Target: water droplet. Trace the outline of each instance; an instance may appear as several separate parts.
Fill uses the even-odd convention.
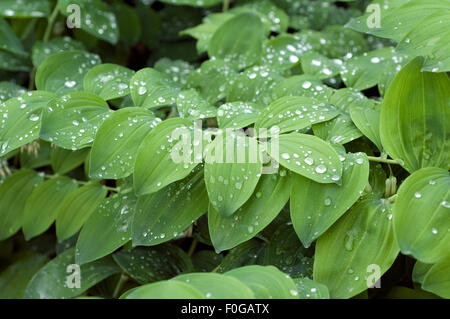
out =
[[[415,199],[416,198],[418,198],[418,199],[422,197],[421,193],[417,192],[414,194]]]
[[[316,172],[320,174],[322,174],[326,172],[327,170],[327,168],[325,166],[321,164],[322,165],[318,165],[315,169]]]

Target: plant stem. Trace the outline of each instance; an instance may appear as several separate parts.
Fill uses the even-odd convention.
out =
[[[221,11],[226,12],[227,12],[229,8],[230,4],[230,1],[232,0],[223,0],[223,10]]]
[[[124,282],[125,284],[128,279],[128,276],[127,276],[122,273],[116,286],[112,296],[114,299],[118,297],[121,289],[122,289]]]
[[[57,18],[59,11],[58,5],[55,5],[55,7],[52,12],[50,17],[48,18],[48,22],[44,33],[43,42],[48,42],[49,39],[53,30],[54,24]]]
[[[118,188],[111,187],[104,185],[102,185],[104,188],[110,191],[117,192],[119,192],[120,188],[116,187]],[[56,174],[44,174],[44,178],[46,178],[50,179],[60,177],[60,175]],[[73,180],[80,185],[85,185],[91,183],[91,181],[82,181],[74,179]]]
[[[402,161],[398,160],[391,159],[387,159],[379,157],[368,156],[369,161],[378,162],[382,163],[391,164],[402,165],[403,163]]]
[[[197,246],[198,242],[199,241],[195,238],[194,238],[189,249],[188,254],[189,257],[192,257],[195,250]]]

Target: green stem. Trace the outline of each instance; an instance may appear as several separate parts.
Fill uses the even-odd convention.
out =
[[[126,282],[128,280],[128,276],[121,274],[121,277],[120,277],[118,282],[113,293],[113,299],[118,298],[120,292],[123,286]]]
[[[36,67],[33,67],[30,72],[29,77],[29,83],[28,87],[30,91],[34,90],[35,86],[35,79],[36,71]]]
[[[29,35],[35,28],[35,27],[37,20],[38,19],[31,19],[27,24],[21,35],[21,40],[25,40]]]
[[[403,163],[403,162],[399,160],[387,159],[386,159],[379,157],[368,156],[369,161],[378,162],[382,163],[391,164],[402,165]]]
[[[198,240],[194,238],[192,242],[188,252],[188,256],[191,258],[193,256],[193,252],[194,253],[198,243]]]
[[[59,10],[58,6],[57,4],[53,10],[53,11],[48,19],[48,22],[44,33],[43,42],[48,42],[49,39],[53,30],[54,24],[55,23],[58,16]]]
[[[226,12],[227,12],[229,8],[230,4],[230,1],[232,0],[223,0],[223,10],[221,11]]]
[[[44,178],[50,179],[60,177],[60,175],[56,174],[44,174]],[[107,186],[106,185],[102,185],[104,188],[110,191],[117,192],[119,192],[120,188],[116,188]],[[73,179],[74,181],[80,185],[85,185],[90,183],[93,181],[82,181]]]

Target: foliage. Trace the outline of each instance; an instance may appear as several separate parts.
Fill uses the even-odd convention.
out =
[[[0,298],[64,298],[87,297],[116,298],[405,298],[413,296],[450,298],[450,149],[448,141],[450,129],[450,0],[311,1],[307,0],[134,0],[3,0],[0,4]],[[239,153],[257,153],[255,160],[241,160]],[[69,27],[76,22],[74,7],[80,10],[80,26]],[[380,9],[379,26],[368,23],[377,17],[374,7]],[[187,160],[175,161],[174,150],[187,156]],[[71,286],[76,283],[76,266],[81,273],[80,287]]]

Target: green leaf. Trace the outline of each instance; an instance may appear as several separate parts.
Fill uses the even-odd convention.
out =
[[[39,168],[50,165],[50,155],[52,148],[50,143],[40,140],[38,141],[34,141],[27,145],[22,148],[26,149],[20,153],[20,166],[23,168],[30,168],[34,169]]]
[[[40,137],[60,147],[71,150],[81,149],[91,145],[97,132],[98,128],[109,115],[110,111],[107,103],[102,99],[91,93],[85,92],[73,92],[53,100],[49,103],[42,116],[42,125],[40,133]]]
[[[85,162],[89,153],[90,149],[88,148],[83,149],[76,151],[68,150],[58,147],[52,148],[51,157],[51,165],[54,172],[59,175],[63,175],[71,171],[79,166]]]
[[[180,89],[179,84],[173,81],[168,75],[151,68],[144,68],[139,71],[132,77],[130,85],[131,96],[135,105],[136,106],[140,106],[148,108],[155,108],[167,105],[175,104]]]
[[[213,251],[209,250],[202,250],[200,251],[195,253],[195,254],[192,258],[192,262],[196,271],[203,272],[211,272],[219,266],[223,259],[223,256],[220,254],[218,254]]]
[[[378,150],[382,151],[383,147],[381,141],[379,130],[380,124],[380,111],[367,108],[358,107],[354,107],[350,109],[350,113],[351,119],[357,128],[377,146]]]
[[[24,297],[28,299],[63,299],[72,298],[80,295],[91,287],[108,277],[121,271],[114,262],[111,257],[107,257],[101,260],[81,266],[79,274],[81,277],[80,284],[80,288],[69,288],[67,284],[74,284],[73,280],[70,276],[77,270],[68,267],[75,264],[74,252],[74,248],[70,248],[51,260],[34,275],[27,288]]]
[[[399,189],[393,212],[394,228],[396,237],[403,254],[411,255],[422,262],[427,263],[433,263],[438,261],[450,248],[450,234],[448,230],[450,227],[450,220],[448,217],[450,206],[450,175],[447,170],[439,168],[430,168],[421,169],[415,172],[406,179],[402,184]]]
[[[208,15],[203,19],[203,23],[191,28],[186,29],[180,32],[180,35],[188,35],[198,40],[196,45],[198,53],[202,53],[207,51],[210,41],[213,35],[220,25],[221,25],[234,16],[234,15],[227,12],[221,13],[213,13]]]
[[[42,62],[37,69],[36,76],[36,88],[39,90],[43,90],[62,95],[67,93],[81,90],[83,86],[83,79],[86,73],[94,66],[101,63],[101,61],[98,55],[77,50],[65,51],[51,55]]]
[[[140,108],[130,107],[113,112],[101,125],[95,137],[90,155],[89,176],[92,178],[117,179],[127,177],[133,173],[136,156],[140,143],[151,130],[160,122],[159,118],[155,118],[153,112]]]
[[[305,276],[312,276],[313,268],[313,259],[309,257],[312,253],[303,247],[290,223],[282,223],[272,229],[270,233],[270,239],[263,254],[262,253],[259,259],[259,263],[266,265],[271,265],[276,267],[292,277]]]
[[[133,218],[136,202],[135,196],[128,194],[116,194],[116,195],[106,198],[94,212],[90,216],[84,225],[77,240],[75,257],[77,264],[81,265],[98,259],[111,253],[131,240],[131,225]],[[91,244],[95,241],[95,245]]]
[[[155,127],[143,140],[137,152],[134,173],[134,187],[138,195],[153,193],[175,181],[182,179],[191,173],[194,167],[198,165],[198,161],[193,161],[190,154],[185,154],[183,148],[186,146],[191,147],[191,134],[193,130],[192,122],[188,120],[179,118],[173,118],[164,121]],[[177,158],[180,150],[183,150],[182,158]],[[187,135],[188,141],[184,140]]]
[[[237,73],[225,62],[221,60],[209,60],[204,62],[198,70],[194,72],[191,72],[187,78],[188,87],[197,89],[200,93],[202,97],[212,104],[216,103],[226,97],[237,75]]]
[[[119,36],[119,30],[117,24],[117,20],[115,15],[109,6],[100,0],[58,0],[58,6],[61,13],[65,16],[70,18],[72,14],[77,13],[72,7],[71,11],[69,5],[79,5],[80,18],[81,20],[80,26],[82,30],[95,37],[113,44],[117,43]]]
[[[194,120],[199,119],[212,118],[216,116],[217,112],[217,108],[209,103],[201,97],[199,93],[195,89],[179,92],[176,102],[178,111],[179,111],[180,117],[186,118]]]
[[[107,190],[101,185],[94,183],[90,183],[81,187],[74,191],[65,198],[58,211],[56,219],[56,234],[59,242],[69,238],[79,231],[86,221],[102,202],[107,194]]]
[[[342,79],[347,87],[351,87],[361,91],[372,87],[378,84],[380,78],[379,74],[389,67],[393,66],[393,63],[401,67],[407,60],[409,56],[402,54],[397,54],[394,48],[383,48],[351,58],[345,62],[341,72]]]
[[[338,183],[342,175],[342,164],[338,155],[334,149],[327,143],[321,139],[311,135],[296,133],[284,134],[279,136],[279,155],[274,153],[274,150],[270,149],[268,151],[271,156],[278,160],[281,165],[294,172],[319,183]]]
[[[231,217],[225,218],[210,204],[208,215],[209,230],[212,242],[216,251],[221,251],[232,248],[254,237],[274,219],[285,205],[289,198],[291,183],[291,178],[285,174],[278,174],[262,175],[253,193],[246,203],[235,212]]]
[[[225,275],[237,278],[249,287],[253,292],[256,299],[264,299],[268,298],[272,299],[297,299],[298,293],[295,284],[291,278],[287,276],[275,267],[271,266],[261,266],[253,265],[234,269],[225,273]]]
[[[222,59],[226,62],[230,63],[240,70],[259,62],[262,52],[262,44],[264,37],[264,27],[259,16],[253,13],[247,12],[239,14],[223,23],[215,32],[210,41],[208,49],[208,53],[211,58]]]
[[[50,4],[48,0],[19,0],[21,1],[13,0],[3,0],[0,4],[0,16],[6,17],[19,18],[36,18],[47,17],[50,13]]]
[[[12,175],[5,179],[0,186],[0,240],[4,240],[17,232],[22,226],[25,219],[24,210],[25,204],[27,199],[35,188],[43,181],[43,177],[32,170],[28,169],[22,169],[17,171]]]
[[[131,291],[126,292],[119,298],[124,299],[205,299],[204,295],[198,290],[191,286],[183,282],[177,281],[161,281],[155,283],[144,285],[136,288]]]
[[[1,81],[0,84],[0,104],[10,99],[11,98],[19,96],[26,92],[25,88],[22,87],[18,85],[13,82]]]
[[[202,293],[205,298],[220,299],[250,299],[254,298],[253,291],[244,283],[237,278],[216,273],[190,273],[180,275],[172,279],[171,281],[178,281],[186,283],[193,287]]]
[[[322,139],[332,143],[333,144],[340,144],[342,145],[357,139],[363,135],[353,123],[350,116],[346,112],[341,112],[338,116],[333,119],[329,121],[316,124],[312,126],[314,134]]]
[[[3,51],[0,50],[0,70],[3,70],[19,72],[19,71],[23,72],[27,72],[30,70],[30,66],[28,60],[25,58],[14,54],[9,52]]]
[[[84,77],[84,90],[95,94],[105,100],[110,100],[128,95],[130,93],[129,86],[130,80],[134,74],[134,71],[122,66],[114,64],[101,64],[92,68]]]
[[[46,42],[40,41],[36,41],[32,49],[32,61],[34,66],[37,67],[46,59],[50,56],[54,54],[66,51],[81,50],[81,51],[86,49],[82,43],[72,39],[68,37],[61,37],[59,38],[54,38]]]
[[[247,69],[238,76],[236,78],[233,82],[229,90],[227,98],[227,102],[233,102],[237,101],[248,102],[252,102],[262,104],[268,104],[272,101],[271,90],[276,84],[282,80],[282,76],[276,71],[269,66],[255,66]]]
[[[172,0],[161,0],[161,2],[166,3],[173,5],[179,5],[184,6],[182,5],[197,7],[209,7],[214,6],[221,3],[223,1],[221,0]]]
[[[276,126],[280,129],[280,133],[288,132],[305,128],[313,124],[327,121],[335,117],[339,114],[338,110],[333,106],[316,100],[311,98],[303,97],[285,96],[271,103],[268,107],[263,110],[256,121],[255,128],[265,128],[269,129],[274,126]]]
[[[0,299],[23,299],[27,285],[33,276],[47,261],[47,256],[35,253],[29,253],[19,259],[10,265],[0,273]]]
[[[401,159],[404,163],[403,167],[411,173],[421,168],[430,166],[448,168],[450,150],[448,142],[449,138],[450,114],[450,80],[445,73],[437,73],[421,72],[423,60],[419,57],[412,61],[399,72],[391,84],[383,101],[380,120],[380,135],[382,144],[389,155],[395,159]]]
[[[223,129],[224,128],[235,128],[235,129],[247,127],[255,122],[261,110],[261,106],[254,103],[242,102],[232,102],[230,103],[222,104],[217,111],[217,116],[218,126]]]
[[[182,180],[169,185],[155,193],[143,196],[138,199],[135,216],[132,225],[132,240],[134,246],[141,245],[156,245],[178,237],[196,220],[205,213],[208,207],[207,193],[203,179],[203,166],[197,166],[190,175]]]
[[[168,58],[160,58],[154,65],[154,69],[167,75],[175,82],[183,86],[187,84],[187,77],[194,71],[194,67],[186,61],[180,60],[172,60]]]
[[[117,1],[112,4],[111,8],[113,12],[116,17],[117,22],[119,31],[119,39],[123,42],[130,46],[136,44],[140,40],[141,36],[141,24],[139,16],[135,8],[119,1]]]
[[[450,269],[450,259],[448,258],[441,261],[432,266],[426,275],[423,282],[422,286],[424,290],[431,292],[441,297],[446,299],[450,298],[450,275],[448,270]]]
[[[320,79],[326,79],[335,76],[340,73],[343,62],[339,59],[330,59],[322,55],[315,52],[306,52],[301,58],[301,65],[303,70],[306,74],[314,76]]]
[[[301,299],[329,299],[329,293],[328,288],[324,285],[314,281],[308,278],[293,278],[298,290],[300,300]]]
[[[242,266],[251,265],[255,264],[258,260],[258,258],[265,248],[259,240],[251,239],[230,250],[218,267],[217,270],[218,273],[223,273]]]
[[[0,17],[0,49],[21,57],[27,57],[28,55],[23,46],[19,38],[15,34],[11,27],[4,19]],[[2,7],[0,7],[0,15],[2,11]],[[2,4],[0,6],[3,6],[3,2]]]
[[[50,93],[42,91],[32,91],[11,99],[0,105],[0,118],[3,118],[0,122],[0,155],[3,155],[15,149],[31,142],[39,137],[39,132],[41,125],[41,116],[42,110],[50,100],[54,98],[54,95]]]
[[[287,78],[279,82],[273,87],[272,92],[273,99],[277,99],[286,96],[300,96],[304,97],[315,98],[321,101],[327,101],[329,97],[333,94],[333,89],[325,85],[320,81],[314,77],[310,75],[296,75]]]
[[[414,265],[412,276],[413,281],[417,283],[423,284],[424,279],[427,274],[432,266],[434,265],[432,264],[428,264],[418,261],[416,261],[416,262]]]
[[[180,248],[177,246],[168,244],[149,248],[138,247],[131,250],[123,250],[113,254],[113,257],[116,262],[128,275],[141,284],[162,280],[166,280],[178,275],[183,272],[188,272],[193,270],[193,265],[186,253]]]
[[[22,224],[25,237],[28,240],[46,231],[55,220],[60,208],[69,194],[77,188],[77,182],[66,177],[57,177],[46,181],[35,188],[27,200],[24,209],[24,216]]]
[[[288,17],[285,12],[268,0],[260,0],[256,1],[249,1],[233,8],[228,12],[236,14],[248,12],[258,14],[265,28],[267,35],[271,32],[282,33],[286,31],[288,27]]]
[[[377,198],[373,196],[368,196],[359,201],[323,235],[318,239],[315,250],[314,273],[314,280],[327,286],[330,292],[331,298],[349,298],[371,287],[392,265],[399,251],[392,229],[391,212],[391,206],[387,200]]]
[[[361,195],[368,181],[369,171],[369,163],[364,153],[349,153],[342,157],[343,161],[343,173],[340,185],[332,184],[320,184],[313,181],[300,175],[293,176],[293,182],[290,205],[291,217],[294,228],[298,236],[305,247],[309,247],[314,240],[318,238],[346,212],[358,199]]]
[[[259,151],[256,139],[250,138],[244,135],[232,134],[230,135],[220,134],[207,146],[205,164],[205,182],[210,202],[215,209],[225,218],[230,216],[249,199],[255,189],[262,172],[262,164],[260,160]]]

